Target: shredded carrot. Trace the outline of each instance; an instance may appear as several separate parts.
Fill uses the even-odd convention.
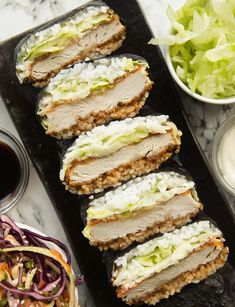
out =
[[[5,271],[7,271],[10,275],[11,271],[7,263],[6,262],[2,262],[1,264],[0,262],[0,270]]]
[[[0,289],[0,299],[1,301],[5,293],[5,290],[1,288]]]
[[[46,284],[47,283],[43,280],[40,280],[40,281],[38,285],[39,290],[40,289],[44,287]]]
[[[71,272],[71,268],[70,265],[67,264],[64,260],[61,254],[57,251],[53,249],[52,250],[51,248],[50,253],[54,256],[61,262],[62,262],[67,272],[69,273]]]

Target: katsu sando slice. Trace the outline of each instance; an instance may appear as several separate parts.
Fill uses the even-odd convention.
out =
[[[43,86],[56,74],[63,68],[65,68],[74,63],[83,61],[88,58],[93,59],[109,54],[113,51],[120,47],[125,37],[125,28],[121,23],[118,15],[104,3],[101,1],[93,1],[73,11],[69,14],[60,22],[54,23],[49,26],[45,26],[29,35],[20,42],[16,48],[16,74],[20,82],[33,82],[35,86]]]
[[[112,120],[135,116],[144,104],[153,83],[149,78],[147,69],[148,65],[145,59],[137,56],[126,56],[123,55],[99,59],[92,62],[85,62],[77,64],[73,67],[62,71],[55,77],[51,79],[49,83],[40,96],[37,113],[43,126],[48,134],[57,138],[68,138],[72,136],[79,135],[81,132],[90,130],[95,126],[110,122]]]
[[[120,121],[115,121],[106,126],[99,126],[79,136],[73,144],[67,150],[62,161],[62,167],[60,173],[60,178],[68,190],[74,193],[85,194],[98,193],[106,188],[116,186],[121,182],[148,173],[153,170],[158,168],[160,164],[172,156],[173,152],[178,152],[180,145],[180,141],[181,131],[178,130],[174,123],[168,120],[168,116],[164,115],[152,116],[130,118]]]
[[[112,280],[113,286],[117,287],[117,296],[129,305],[136,304],[144,304],[154,305],[162,299],[168,298],[169,296],[181,291],[184,286],[191,283],[197,283],[211,275],[225,264],[228,254],[228,248],[224,246],[224,241],[221,231],[208,221],[200,221],[165,234],[160,237],[150,240],[143,244],[138,245],[114,261],[112,276]]]
[[[98,246],[101,250],[112,249],[122,249],[127,247],[135,241],[142,242],[150,236],[159,233],[163,233],[174,229],[175,227],[184,225],[188,222],[202,210],[202,205],[199,201],[197,195],[194,182],[187,178],[183,175],[175,171],[161,171],[163,172],[153,173],[142,177],[138,177],[107,193],[101,197],[91,201],[87,210],[87,224],[83,232],[84,236],[88,238],[91,245]]]

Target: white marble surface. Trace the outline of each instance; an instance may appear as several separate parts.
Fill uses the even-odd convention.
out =
[[[86,2],[85,0],[0,0],[0,42],[10,37],[37,25],[66,12]],[[17,206],[9,212],[9,215],[16,220],[34,227],[49,235],[56,237],[68,245],[68,243],[60,222],[39,178],[31,163],[29,184],[25,194]],[[235,112],[235,106],[213,106],[193,101],[186,95],[181,93],[186,111],[193,130],[198,140],[210,163],[210,155],[212,140],[216,130],[225,119],[230,115]],[[180,6],[183,0],[138,0],[141,6],[155,35],[164,35],[168,30],[169,24],[165,14],[166,7],[169,3],[174,7]],[[6,128],[18,137],[17,133],[2,102],[0,104],[0,126]],[[93,306],[85,286],[79,288],[80,294],[81,306]],[[235,212],[235,199],[226,193],[228,199]],[[75,271],[79,270],[74,263]]]

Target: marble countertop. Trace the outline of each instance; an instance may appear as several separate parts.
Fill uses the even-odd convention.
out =
[[[85,0],[0,0],[0,41],[3,41],[19,33],[62,14],[88,1]],[[50,200],[32,164],[30,164],[30,177],[28,186],[25,194],[16,207],[11,210],[8,214],[15,220],[32,226],[47,234],[55,237],[62,241],[69,246],[66,236]],[[191,127],[201,147],[207,158],[209,165],[211,162],[211,148],[213,137],[217,129],[226,118],[235,113],[235,105],[231,106],[219,106],[209,105],[194,101],[188,96],[179,90],[179,94],[181,95]],[[168,5],[171,4],[174,8],[179,6],[185,1],[181,0],[138,0],[155,36],[166,34],[169,28],[169,24],[165,12]],[[19,137],[2,101],[0,102],[0,126],[10,131],[19,138]],[[79,288],[81,307],[89,307],[93,306],[87,289],[84,285]],[[225,195],[229,202],[234,213],[235,213],[235,198],[230,196],[225,190]],[[76,272],[78,272],[78,268],[73,257],[73,265]]]

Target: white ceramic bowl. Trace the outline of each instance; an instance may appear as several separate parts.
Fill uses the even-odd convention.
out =
[[[214,137],[212,145],[212,149],[211,153],[213,169],[215,176],[219,183],[230,193],[234,196],[235,196],[235,186],[231,185],[231,184],[226,178],[224,175],[223,170],[221,167],[220,159],[219,156],[220,148],[226,133],[227,131],[228,133],[229,129],[233,127],[235,122],[235,114],[233,114],[233,115],[226,119],[218,129]]]
[[[217,99],[209,98],[198,94],[190,90],[187,86],[187,85],[182,82],[178,76],[173,66],[170,55],[169,48],[168,46],[165,46],[163,50],[165,57],[166,63],[167,65],[171,75],[175,82],[188,94],[194,98],[203,102],[211,104],[221,105],[225,105],[235,103],[235,96],[231,97],[232,98]]]

